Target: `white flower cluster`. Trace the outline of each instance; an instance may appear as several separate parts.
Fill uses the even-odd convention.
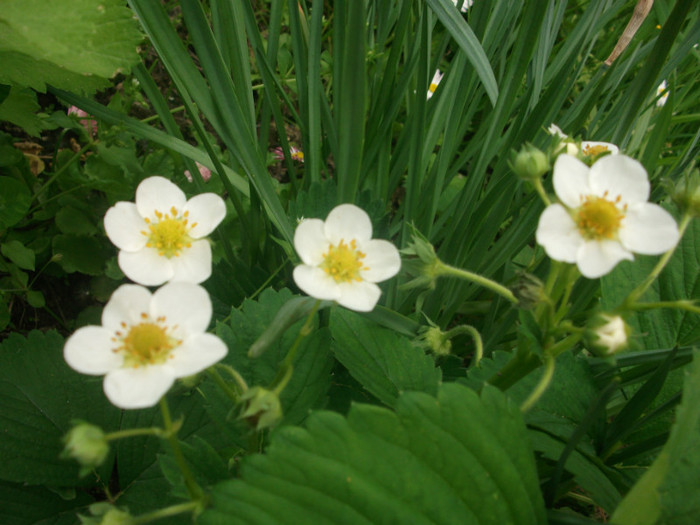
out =
[[[211,275],[211,246],[206,238],[226,216],[225,204],[219,196],[211,193],[200,194],[188,200],[177,186],[163,177],[155,176],[144,180],[137,188],[135,202],[118,202],[107,211],[104,220],[106,235],[119,248],[118,263],[125,275],[141,285],[127,284],[118,287],[103,310],[101,326],[87,326],[79,329],[65,342],[64,359],[76,371],[91,375],[105,375],[103,386],[105,394],[115,406],[127,409],[146,408],[156,404],[177,379],[198,373],[223,358],[227,352],[226,345],[216,336],[205,332],[212,317],[212,305],[208,293],[199,284]],[[154,286],[169,282],[153,293],[142,285]]]

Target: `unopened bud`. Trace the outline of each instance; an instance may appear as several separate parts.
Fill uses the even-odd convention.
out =
[[[451,342],[446,332],[444,332],[437,326],[433,325],[433,326],[424,327],[421,331],[418,342],[418,346],[426,349],[438,356],[445,356],[450,355],[452,346]]]
[[[132,525],[134,521],[133,517],[126,511],[121,510],[106,502],[102,502],[89,505],[89,510],[92,516],[88,516],[78,515],[81,525]]]
[[[673,200],[680,209],[682,213],[687,213],[695,217],[700,217],[700,171],[696,168],[689,172],[686,172],[674,187],[670,188],[671,195]]]
[[[282,418],[283,414],[278,393],[258,386],[249,389],[241,398],[241,401],[246,402],[244,410],[239,418],[246,420],[259,431],[265,428],[271,427],[277,424]]]
[[[628,345],[629,327],[621,316],[617,315],[603,314],[599,314],[593,318],[588,324],[585,335],[588,350],[601,357],[605,357],[613,355],[627,348]]]
[[[437,256],[434,248],[427,238],[414,228],[411,241],[405,249],[401,250],[402,255],[415,256],[415,258],[404,259],[403,264],[405,273],[413,277],[412,280],[402,285],[402,289],[409,289],[419,287],[423,287],[433,289],[439,275],[439,270],[440,262]]]
[[[541,280],[534,275],[526,272],[519,272],[517,282],[509,288],[518,301],[518,307],[524,309],[532,309],[541,302],[544,296],[544,286]]]
[[[531,180],[538,179],[550,170],[550,165],[548,156],[542,151],[531,144],[525,143],[518,153],[512,154],[509,163],[511,170],[520,178],[524,180]]]
[[[65,447],[61,454],[61,458],[71,458],[76,460],[81,466],[79,475],[83,476],[102,464],[106,458],[109,452],[109,445],[102,430],[98,427],[88,423],[80,422],[75,426],[64,436],[63,440]]]

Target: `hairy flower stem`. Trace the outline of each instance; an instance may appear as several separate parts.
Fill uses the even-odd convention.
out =
[[[535,178],[532,183],[539,196],[542,200],[546,206],[548,206],[552,203],[546,193],[542,184],[541,178]]]
[[[675,251],[682,238],[684,233],[692,218],[691,214],[685,213],[682,218],[679,227],[679,240],[677,244],[661,256],[655,267],[645,280],[630,293],[622,303],[620,309],[624,310],[633,308],[632,306],[658,277],[668,262]]]
[[[446,332],[444,335],[447,339],[451,339],[456,336],[467,332],[472,338],[475,346],[475,354],[471,366],[478,366],[483,356],[483,342],[480,334],[476,328],[470,325],[460,325]]]
[[[492,280],[478,274],[462,269],[451,266],[438,260],[435,265],[435,276],[450,276],[455,277],[476,283],[500,295],[515,305],[518,305],[518,300],[510,290],[504,286]]]
[[[185,484],[191,499],[197,502],[201,501],[203,497],[203,491],[196,482],[188,466],[179,444],[177,437],[177,430],[173,424],[170,411],[164,395],[160,401],[161,412],[163,418],[166,436],[171,445],[176,462],[183,476]]]
[[[192,501],[183,503],[160,509],[156,511],[132,518],[130,522],[133,525],[141,525],[165,518],[188,512],[195,512],[201,507],[201,503],[198,501]]]
[[[542,375],[535,388],[524,402],[520,405],[520,410],[524,413],[530,410],[541,397],[548,387],[553,377],[555,366],[555,359],[551,356],[545,354],[544,366],[544,370]]]
[[[146,436],[150,435],[160,437],[166,437],[163,429],[155,427],[150,427],[146,428],[140,428],[124,430],[114,432],[103,435],[106,441],[112,441],[131,437],[142,436]]]
[[[311,326],[313,319],[321,304],[321,300],[316,300],[313,307],[301,329],[300,329],[296,339],[281,364],[277,374],[270,386],[270,390],[272,390],[278,394],[285,388],[292,375],[293,369],[293,361],[303,338],[311,333]]]

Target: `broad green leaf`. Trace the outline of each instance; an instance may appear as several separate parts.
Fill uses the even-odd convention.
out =
[[[73,235],[56,235],[52,241],[54,255],[60,255],[59,263],[67,273],[79,272],[91,275],[100,275],[104,269],[105,261],[109,253],[101,242],[93,237]]]
[[[454,384],[441,386],[437,398],[423,393],[411,392],[400,395],[395,412],[379,406],[356,404],[346,418],[333,412],[316,412],[307,420],[306,428],[284,427],[274,434],[265,455],[255,455],[244,460],[240,479],[221,483],[213,489],[213,507],[199,518],[203,525],[271,523],[358,524],[385,523],[436,524],[534,524],[546,521],[533,458],[518,408],[496,389],[487,387],[480,396],[466,387]]]
[[[47,127],[45,121],[35,114],[40,108],[36,98],[36,94],[28,89],[22,89],[15,86],[11,90],[9,95],[4,102],[0,104],[0,121],[5,121],[10,122],[22,128],[30,135],[35,137],[40,135],[41,131]]]
[[[102,392],[102,379],[84,376],[70,369],[63,359],[62,351],[64,340],[55,332],[42,333],[34,330],[26,338],[12,333],[0,346],[0,397],[3,401],[0,413],[0,458],[0,479],[32,485],[45,484],[56,486],[72,486],[78,483],[78,464],[71,460],[58,459],[63,446],[61,440],[63,436],[71,427],[71,420],[78,419],[86,420],[109,431],[114,430],[119,423],[119,411],[108,403]],[[108,465],[103,475],[109,472],[112,466]]]
[[[615,525],[650,525],[658,523],[673,525],[694,525],[700,512],[700,486],[697,481],[700,468],[700,356],[696,351],[691,365],[689,365],[685,379],[682,402],[678,408],[669,439],[653,464],[634,486],[623,500],[612,516],[611,523]]]
[[[31,194],[25,185],[16,179],[9,177],[0,177],[0,229],[4,229],[16,224],[24,218],[29,209],[31,201]]]
[[[0,245],[0,252],[11,261],[20,268],[33,271],[35,268],[35,252],[27,248],[18,240],[13,240]]]
[[[82,511],[85,506],[93,502],[87,494],[81,493],[71,499],[65,499],[49,489],[39,486],[28,487],[20,484],[10,483],[0,481],[0,523],[7,525],[74,525],[76,521],[76,512]]]
[[[46,302],[45,298],[42,292],[38,290],[30,290],[26,292],[27,301],[33,308],[42,308],[45,306]]]
[[[0,19],[4,30],[0,33],[0,52],[20,53],[34,59],[47,62],[74,74],[111,78],[114,74],[127,70],[140,59],[136,50],[142,38],[132,14],[119,0],[104,0],[97,3],[91,0],[58,0],[47,3],[41,0],[3,0]],[[17,83],[26,68],[34,68],[37,64],[31,59],[23,67],[15,62],[14,66],[20,66],[19,71],[5,69],[1,81]],[[50,71],[44,71],[43,82],[54,83]],[[73,89],[80,89],[81,85],[78,81]]]
[[[424,350],[414,345],[406,338],[379,326],[358,314],[342,308],[335,308],[331,314],[331,330],[333,337],[333,352],[336,357],[363,386],[385,404],[393,406],[402,391],[418,391],[435,394],[441,379],[440,369],[436,367],[433,359],[425,354]]]
[[[81,211],[71,206],[65,206],[59,210],[55,217],[55,221],[57,226],[62,233],[78,235],[91,235],[97,232],[97,228],[93,220]]]

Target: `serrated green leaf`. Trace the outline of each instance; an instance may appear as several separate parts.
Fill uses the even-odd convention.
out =
[[[60,209],[55,216],[55,221],[57,226],[62,233],[78,235],[92,235],[98,231],[94,223],[85,213],[71,206],[67,206]]]
[[[398,397],[396,412],[372,405],[353,405],[347,419],[333,412],[316,412],[309,418],[305,428],[285,427],[274,434],[265,455],[253,456],[243,461],[241,479],[218,484],[213,491],[213,506],[199,519],[204,525],[270,523],[356,524],[393,523],[434,524],[532,524],[545,522],[544,506],[538,487],[535,465],[518,408],[495,389],[487,387],[481,396],[461,385],[447,384],[441,387],[437,398],[415,391]]]
[[[436,395],[441,378],[440,369],[436,367],[432,358],[426,355],[422,349],[414,345],[406,338],[377,325],[358,314],[342,308],[335,308],[331,314],[331,330],[333,337],[333,352],[336,357],[363,386],[385,404],[393,406],[401,392],[414,390]]]
[[[139,60],[137,48],[142,38],[131,12],[118,0],[104,0],[98,3],[91,0],[58,0],[47,4],[41,0],[5,0],[0,18],[4,29],[0,36],[0,50],[21,53],[56,65],[74,73],[111,78],[115,73],[126,70]],[[46,83],[53,83],[51,77],[45,77]]]
[[[76,512],[94,501],[84,492],[72,499],[66,500],[47,488],[39,486],[29,487],[17,484],[0,481],[0,523],[7,525],[74,525],[76,521]]]
[[[653,464],[633,487],[615,511],[611,520],[612,525],[650,525],[658,523],[673,525],[694,525],[700,512],[700,486],[697,482],[697,474],[700,469],[700,356],[696,351],[692,362],[686,373],[682,401],[676,413],[676,421],[672,427],[669,439]]]
[[[71,419],[87,420],[107,430],[117,428],[119,419],[119,410],[111,406],[102,393],[101,380],[88,378],[70,369],[62,357],[63,339],[55,332],[43,333],[33,330],[26,338],[12,333],[0,346],[0,397],[3,401],[0,413],[0,458],[0,479],[19,483],[70,486],[80,484],[78,476],[78,465],[75,461],[58,459],[63,446],[61,440],[63,436],[71,427]],[[112,465],[107,464],[105,475],[110,471]]]
[[[27,270],[35,270],[35,254],[33,250],[26,248],[19,240],[13,240],[0,245],[0,252],[12,262],[20,268]]]
[[[279,309],[293,297],[290,291],[285,289],[278,292],[268,288],[262,293],[257,301],[246,300],[240,308],[232,311],[230,321],[217,326],[216,332],[229,347],[229,352],[223,362],[232,366],[243,376],[250,386],[259,385],[266,386],[273,380],[277,372],[279,363],[283,360],[296,337],[304,319],[292,325],[272,347],[259,358],[251,359],[247,356],[248,350],[271,323]],[[328,348],[330,344],[330,335],[327,329],[315,330],[301,342],[294,364],[294,370],[292,378],[280,396],[283,410],[285,423],[297,423],[305,419],[310,408],[319,407],[325,403],[325,396],[331,381],[330,371],[334,362]],[[232,407],[229,401],[223,413],[217,413],[218,418],[225,416]]]
[[[657,280],[642,297],[641,301],[667,301],[696,298],[700,296],[700,221],[695,220],[690,225],[667,265]],[[640,336],[634,340],[645,349],[661,349],[670,348],[677,344],[686,345],[697,341],[697,331],[700,324],[700,318],[698,314],[671,309],[637,312],[629,319],[629,323]],[[627,295],[633,289],[648,276],[658,259],[654,257],[638,256],[634,262],[624,262],[617,266],[614,271],[601,279],[602,302],[605,309],[615,308]]]
[[[16,179],[9,177],[0,177],[0,229],[8,228],[16,224],[24,218],[29,209],[31,201],[31,194],[25,185]]]

